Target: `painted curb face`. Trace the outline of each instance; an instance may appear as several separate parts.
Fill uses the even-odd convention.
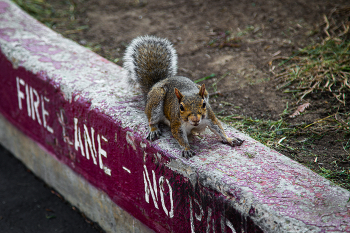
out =
[[[9,1],[0,1],[0,112],[12,123],[54,155],[56,159],[66,164],[96,187],[106,192],[115,203],[156,231],[161,232],[261,232],[331,232],[350,231],[350,205],[347,201],[350,193],[338,187],[292,160],[268,148],[231,128],[225,129],[228,135],[235,135],[246,141],[241,147],[232,148],[219,142],[217,137],[209,133],[193,139],[191,146],[198,152],[194,158],[187,160],[181,157],[180,149],[165,125],[162,129],[163,135],[160,139],[152,143],[145,140],[147,121],[143,113],[143,105],[138,94],[131,92],[125,79],[125,71],[101,57],[53,32],[28,16]]]

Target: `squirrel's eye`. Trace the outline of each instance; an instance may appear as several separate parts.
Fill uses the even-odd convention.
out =
[[[204,102],[203,101],[203,106],[201,107],[205,108],[206,107],[206,103]]]
[[[182,104],[180,104],[180,110],[183,111],[184,111],[184,108]]]

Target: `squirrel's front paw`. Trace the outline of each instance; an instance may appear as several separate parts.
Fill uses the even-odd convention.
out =
[[[238,146],[243,145],[241,144],[245,141],[238,138],[227,138],[227,140],[223,140],[224,145],[225,144],[228,144],[234,147],[234,146]]]
[[[195,152],[193,150],[187,149],[189,150],[183,150],[182,152],[182,156],[186,158],[187,159],[188,159],[195,155]]]
[[[154,131],[150,131],[147,137],[148,140],[153,141],[159,138],[161,134],[161,131],[158,129]]]

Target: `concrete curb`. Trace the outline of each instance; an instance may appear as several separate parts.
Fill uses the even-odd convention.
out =
[[[72,170],[71,168],[57,160],[53,155],[29,137],[25,135],[0,114],[0,142],[7,148],[31,170],[34,171],[37,176],[41,178],[52,187],[60,191],[60,194],[64,196],[67,201],[75,205],[91,219],[99,223],[106,232],[154,232],[146,226],[115,204],[106,193],[93,186],[86,180]]]
[[[125,73],[121,68],[45,27],[29,16],[8,0],[0,0],[0,110],[1,142],[37,174],[64,195],[72,204],[76,205],[108,231],[125,232],[137,231],[148,232],[149,228],[159,232],[350,232],[350,213],[349,192],[331,183],[298,163],[266,147],[232,128],[226,129],[228,135],[235,135],[245,140],[243,146],[234,148],[221,144],[215,136],[209,133],[193,140],[192,144],[198,155],[189,160],[181,158],[177,143],[171,136],[168,128],[164,127],[162,138],[152,143],[144,139],[147,131],[147,121],[143,113],[139,95],[131,92],[125,79]],[[131,222],[136,222],[137,227],[130,227]],[[127,219],[120,221],[120,215]]]

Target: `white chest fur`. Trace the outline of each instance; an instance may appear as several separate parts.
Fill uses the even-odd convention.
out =
[[[188,135],[192,133],[200,133],[204,131],[209,124],[208,125],[209,121],[206,119],[202,120],[201,120],[198,126],[195,126],[191,124],[188,122],[182,122],[182,125],[183,129],[187,134]]]

